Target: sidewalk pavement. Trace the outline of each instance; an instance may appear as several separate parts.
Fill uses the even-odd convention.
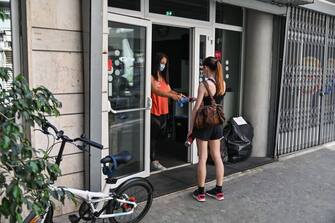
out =
[[[206,203],[199,203],[190,196],[194,188],[189,189],[161,197],[155,199],[151,209],[142,222],[147,223],[189,223],[193,222],[206,223],[284,223],[293,223],[297,222],[316,223],[335,223],[335,150],[327,148],[276,162],[241,173],[227,177],[224,185],[225,201],[217,201],[208,197]],[[55,223],[67,222],[66,218],[63,217],[55,219]],[[209,189],[216,182],[212,182],[207,185]]]

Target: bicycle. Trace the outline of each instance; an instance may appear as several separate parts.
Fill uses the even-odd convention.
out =
[[[113,178],[113,171],[117,169],[119,165],[126,163],[132,159],[131,155],[126,151],[124,151],[112,156],[109,155],[101,159],[102,168],[103,174],[107,176],[106,183],[102,192],[93,192],[71,188],[61,187],[50,185],[51,190],[59,190],[59,189],[70,192],[76,197],[81,198],[83,201],[79,208],[78,215],[70,215],[68,220],[72,223],[78,223],[82,220],[86,221],[96,222],[97,219],[101,219],[105,222],[106,218],[111,223],[136,223],[143,219],[149,210],[151,206],[153,198],[153,187],[149,181],[144,178],[139,177],[128,179],[116,188],[112,189],[112,185],[117,183],[117,178]],[[88,139],[83,135],[79,138],[72,139],[65,135],[63,131],[58,129],[50,123],[47,122],[42,125],[42,133],[49,135],[53,135],[48,131],[50,127],[55,133],[56,140],[61,140],[61,145],[55,163],[59,166],[61,162],[66,143],[70,143],[73,144],[82,151],[86,151],[86,146],[89,145],[99,149],[103,149],[102,145]],[[36,215],[33,211],[28,215],[24,221],[24,223],[52,223],[54,208],[50,201],[48,207],[42,215]],[[134,192],[144,192],[144,196],[140,196]],[[75,142],[81,142],[84,144],[80,145],[76,144]],[[136,191],[132,192],[135,187]],[[143,206],[143,210],[139,208]],[[134,216],[138,212],[138,216]],[[130,219],[126,220],[128,216]],[[57,179],[51,179],[54,181]]]

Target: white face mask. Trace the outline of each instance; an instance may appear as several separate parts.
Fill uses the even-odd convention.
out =
[[[160,71],[162,72],[165,68],[165,64],[160,64]]]

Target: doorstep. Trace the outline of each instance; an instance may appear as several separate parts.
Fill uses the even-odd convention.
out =
[[[196,186],[196,175],[197,165],[190,165],[170,170],[168,170],[158,173],[152,175],[147,178],[150,181],[154,188],[154,198],[158,197],[179,191],[184,190],[188,188]],[[225,176],[229,176],[229,175],[255,168],[259,166],[264,165],[270,163],[275,160],[271,158],[267,158],[251,157],[244,161],[236,163],[224,163],[225,171]],[[215,169],[214,165],[208,164],[207,167],[207,175],[206,182],[209,182],[215,180]]]

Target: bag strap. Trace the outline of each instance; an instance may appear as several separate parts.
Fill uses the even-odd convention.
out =
[[[211,78],[208,78],[208,81],[210,81],[216,85],[216,81]]]
[[[212,104],[216,104],[216,102],[210,91],[209,86],[207,82],[208,81],[203,81],[203,83],[207,91],[207,92],[211,99]]]

